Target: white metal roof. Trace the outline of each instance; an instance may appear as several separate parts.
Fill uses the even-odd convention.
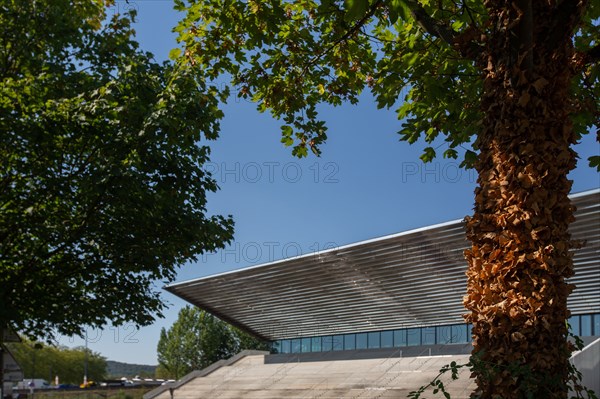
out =
[[[363,331],[370,331],[463,322],[462,315],[465,311],[461,301],[466,289],[466,263],[462,253],[468,246],[462,221],[453,221],[344,246],[316,253],[278,261],[240,270],[169,285],[165,289],[228,322],[263,338],[271,340],[296,337],[326,335]],[[600,188],[571,196],[577,208],[575,221],[570,228],[573,238],[586,240],[586,246],[576,251],[574,256],[576,275],[571,280],[577,287],[569,299],[569,307],[574,314],[600,312]]]

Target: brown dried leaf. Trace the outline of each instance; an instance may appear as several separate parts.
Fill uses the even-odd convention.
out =
[[[518,105],[522,107],[525,107],[529,102],[531,97],[528,92],[524,92],[521,96],[518,101]]]
[[[537,79],[532,85],[538,93],[539,94],[541,94],[543,90],[549,83],[545,78],[541,77],[542,78]]]

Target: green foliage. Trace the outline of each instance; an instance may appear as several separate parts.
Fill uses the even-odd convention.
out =
[[[211,153],[206,141],[217,139],[221,115],[213,91],[189,68],[171,63],[157,64],[151,54],[139,51],[131,25],[136,14],[116,15],[106,20],[104,1],[11,1],[4,1],[0,18],[0,152],[0,326],[9,324],[31,336],[51,337],[57,334],[81,334],[83,325],[100,326],[111,320],[116,326],[127,321],[148,326],[164,308],[156,283],[172,281],[177,267],[204,252],[217,249],[232,238],[232,219],[206,215],[206,193],[217,190],[217,183],[201,168]]]
[[[157,377],[178,379],[192,371],[202,369],[219,360],[228,358],[245,349],[251,349],[268,350],[268,344],[249,335],[231,326],[212,315],[195,307],[185,306],[179,313],[178,318],[170,329],[162,329],[157,349],[159,365],[157,371]]]
[[[73,384],[78,385],[82,383],[84,374],[85,364],[85,348],[71,348],[57,346],[45,345],[24,339],[22,343],[12,343],[7,345],[17,361],[23,370],[25,379],[36,378],[44,379],[51,383],[54,383],[54,378],[58,375],[60,383]],[[88,350],[88,380],[97,381],[102,381],[106,375],[106,362],[105,358],[94,352]]]
[[[156,370],[156,366],[150,365],[133,364],[107,360],[107,378],[112,379],[119,379],[123,377],[133,378],[138,375],[141,378],[153,378]]]
[[[401,140],[414,143],[421,139],[430,145],[438,138],[444,139],[441,145],[445,156],[454,158],[468,150],[462,161],[463,167],[472,165],[477,148],[476,137],[483,117],[479,105],[483,82],[473,60],[462,56],[456,48],[431,31],[443,26],[456,38],[464,37],[476,43],[489,27],[486,23],[486,11],[481,0],[452,1],[406,0],[308,0],[286,1],[199,0],[187,3],[177,1],[177,9],[188,12],[176,29],[186,50],[179,58],[184,62],[192,62],[209,80],[230,75],[238,96],[254,100],[260,112],[269,111],[284,122],[282,142],[287,146],[293,146],[293,155],[307,156],[309,149],[316,154],[320,153],[319,147],[327,138],[327,128],[318,115],[318,104],[339,105],[343,102],[356,103],[364,90],[370,90],[381,108],[396,108],[401,125],[399,132]],[[582,71],[573,87],[581,106],[574,118],[578,134],[584,134],[599,125],[600,71],[598,64],[591,63]],[[598,25],[599,5],[591,1],[576,38],[578,49],[585,50],[600,40]],[[414,16],[428,14],[434,22],[428,25]],[[431,159],[431,151],[427,149],[422,158],[427,161]]]

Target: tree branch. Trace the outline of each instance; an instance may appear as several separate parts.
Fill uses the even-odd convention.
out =
[[[474,39],[479,36],[479,30],[475,25],[471,25],[462,33],[455,32],[446,24],[437,19],[431,17],[419,2],[414,0],[406,0],[407,5],[411,11],[412,16],[422,29],[433,36],[439,38],[451,46],[459,51],[462,55],[474,60],[479,52],[480,46]]]
[[[368,21],[374,14],[379,6],[383,3],[383,0],[378,0],[371,5],[367,13],[349,29],[346,33],[336,40],[328,47],[323,51],[317,54],[311,59],[307,62],[302,70],[301,75],[304,75],[309,68],[313,66],[317,61],[337,47],[337,46],[346,41],[360,30]]]
[[[421,4],[413,0],[409,0],[405,2],[411,10],[411,14],[415,20],[426,32],[443,40],[450,45],[454,47],[457,34],[445,24],[431,17],[421,5]]]

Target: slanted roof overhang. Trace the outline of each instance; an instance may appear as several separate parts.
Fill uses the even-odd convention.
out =
[[[462,221],[452,221],[436,225],[365,241],[316,253],[278,261],[231,272],[169,285],[166,290],[240,328],[267,340],[403,328],[410,327],[462,323],[465,310],[461,302],[466,289],[466,264],[462,253],[468,246]],[[570,196],[577,208],[575,221],[570,228],[573,238],[585,240],[586,246],[575,251],[574,259],[576,275],[569,280],[577,286],[569,300],[569,307],[574,314],[600,312],[600,190],[593,190]]]

